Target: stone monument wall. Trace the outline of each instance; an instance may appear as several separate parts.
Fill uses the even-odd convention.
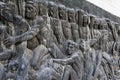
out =
[[[8,79],[17,80],[119,80],[120,78],[119,73],[120,75],[120,28],[119,23],[113,21],[108,18],[102,18],[89,13],[80,8],[74,9],[76,8],[71,8],[59,3],[50,1],[46,1],[34,2],[36,0],[2,0],[0,3],[0,80],[10,80]]]
[[[76,8],[80,8],[86,11],[91,14],[93,14],[102,18],[103,17],[111,19],[111,20],[119,23],[120,22],[120,18],[108,12],[103,9],[102,9],[91,3],[85,0],[69,0],[71,1],[67,0],[47,0],[50,1],[55,1],[53,2],[61,3],[67,6],[67,7]]]

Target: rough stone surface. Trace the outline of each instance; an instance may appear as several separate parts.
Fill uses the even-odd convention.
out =
[[[85,11],[81,9],[68,8],[64,5],[53,2],[45,1],[36,2],[36,0],[19,0],[21,1],[13,0],[0,0],[0,57],[0,80],[120,80],[120,25],[117,23],[107,18],[101,18],[92,14],[90,14]]]

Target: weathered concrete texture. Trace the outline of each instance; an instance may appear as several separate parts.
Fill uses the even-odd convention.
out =
[[[71,1],[67,0],[48,0],[50,1],[54,1],[58,3],[61,3],[67,6],[67,7],[76,8],[80,8],[88,12],[89,13],[93,14],[97,16],[100,16],[101,18],[104,17],[108,18],[114,21],[119,23],[120,22],[120,18],[102,9],[87,1],[83,0],[69,0]]]
[[[47,1],[45,2],[33,2],[36,0],[22,0],[19,2],[14,2],[18,0],[4,0],[4,2],[0,2],[0,59],[0,80],[57,80],[120,80],[120,26],[118,23],[114,22],[107,18],[101,18],[85,11],[81,9],[77,9],[66,7],[65,5]],[[20,9],[20,4],[22,6]]]

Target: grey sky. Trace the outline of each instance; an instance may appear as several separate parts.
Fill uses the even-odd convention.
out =
[[[120,0],[86,0],[100,7],[101,8],[102,8],[107,11],[115,15],[120,17]]]

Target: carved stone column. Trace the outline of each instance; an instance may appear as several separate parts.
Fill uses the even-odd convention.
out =
[[[67,18],[67,11],[65,6],[60,4],[58,7],[59,19],[63,20],[67,20],[68,16]]]
[[[62,30],[63,28],[63,33],[65,37],[68,41],[69,38],[71,41],[72,37],[71,28],[70,24],[66,21],[65,20],[61,20]]]
[[[84,14],[82,17],[82,26],[80,26],[80,30],[79,28],[80,32],[79,36],[80,34],[80,38],[87,40],[90,39],[90,31],[89,26],[90,20],[88,15]]]
[[[79,36],[81,35],[80,29],[82,26],[83,19],[82,16],[87,13],[85,11],[81,9],[77,9],[76,11],[77,11],[78,18],[77,22],[78,26]]]
[[[58,44],[63,44],[64,38],[63,34],[62,27],[60,24],[60,21],[58,19],[52,18],[50,20],[51,27],[55,36],[57,40]]]
[[[67,8],[68,21],[71,22],[75,22],[75,10],[72,8]]]
[[[58,18],[58,6],[53,2],[48,2],[48,16],[55,18],[59,19]]]
[[[79,39],[78,26],[76,23],[70,23],[71,27],[71,31],[73,39],[75,42]]]
[[[43,1],[42,1],[38,3],[38,7],[39,11],[38,15],[42,16],[45,15],[46,17],[47,13],[47,9],[48,10],[47,6],[47,2]]]

